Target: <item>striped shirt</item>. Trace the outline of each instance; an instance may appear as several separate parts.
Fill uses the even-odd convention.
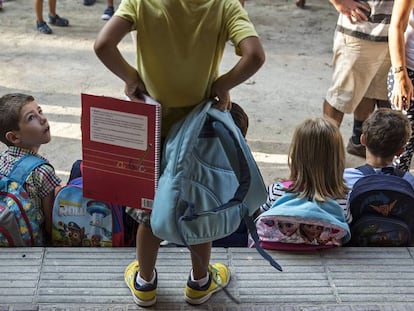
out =
[[[43,222],[42,199],[54,191],[56,186],[60,185],[61,181],[59,177],[56,174],[53,167],[49,164],[44,164],[37,167],[28,177],[24,186],[25,189],[39,213],[41,221]],[[31,154],[43,159],[48,163],[47,159],[40,156],[40,155],[28,150],[13,146],[10,146],[8,149],[0,154],[0,176],[8,176],[14,165],[19,159],[28,154]]]
[[[337,23],[336,31],[355,37],[370,41],[388,42],[388,32],[393,4],[394,0],[369,0],[367,1],[362,1],[362,5],[366,3],[370,6],[371,12],[368,21],[352,24],[351,23],[346,15],[340,14],[339,15]]]
[[[263,212],[269,210],[272,206],[274,202],[282,196],[286,192],[286,188],[285,188],[279,183],[275,183],[273,184],[272,184],[267,187],[267,191],[268,195],[266,201],[260,208],[260,212]],[[346,198],[342,198],[340,199],[336,199],[337,203],[340,205],[343,210],[345,219],[349,225],[352,221],[352,216],[350,212],[350,210],[347,204],[347,200]]]

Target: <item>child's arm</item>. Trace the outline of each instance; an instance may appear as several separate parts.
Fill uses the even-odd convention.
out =
[[[52,236],[52,214],[53,206],[55,195],[55,190],[50,193],[50,194],[43,198],[42,199],[42,207],[44,215],[44,225],[46,233],[46,245],[50,244]]]
[[[56,174],[53,167],[47,163],[46,165],[42,165],[35,169],[32,174],[35,188],[37,192],[37,196],[40,200],[41,208],[43,215],[43,222],[44,230],[46,234],[46,242],[47,244],[51,242],[52,234],[52,213],[56,190],[61,187],[61,180]]]
[[[131,30],[132,23],[118,16],[113,16],[105,25],[99,33],[94,44],[94,49],[97,56],[108,69],[125,82],[125,93],[131,100],[138,99],[143,99],[143,93],[147,93],[141,78],[136,69],[127,62],[120,52],[117,46],[120,42]]]
[[[413,84],[406,69],[405,40],[405,31],[407,27],[412,9],[414,5],[414,0],[408,0],[406,1],[396,1],[393,7],[389,29],[389,48],[392,66],[393,66],[394,85],[392,93],[391,102],[400,110],[408,110],[410,103],[410,99],[414,96]]]
[[[229,90],[245,81],[258,71],[258,70],[263,64],[265,60],[265,54],[259,38],[252,36],[244,39],[238,44],[241,52],[241,58],[231,70],[221,76],[212,84],[211,97],[218,97],[219,103],[215,106],[219,109],[223,110],[231,108]]]

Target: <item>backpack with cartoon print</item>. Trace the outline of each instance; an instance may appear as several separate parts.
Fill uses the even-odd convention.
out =
[[[367,164],[356,168],[365,175],[356,182],[350,195],[349,202],[351,212],[353,216],[353,221],[351,225],[351,229],[352,239],[350,245],[355,246],[409,246],[414,244],[414,190],[409,182],[403,179],[405,172],[392,167],[385,167],[381,171],[377,172]]]
[[[313,250],[340,246],[349,241],[350,237],[350,230],[348,224],[346,223],[342,208],[336,200],[327,198],[326,201],[322,202],[301,197],[296,193],[292,193],[286,192],[278,199],[273,204],[271,208],[258,216],[255,221],[260,244],[264,249],[283,250]],[[287,188],[281,183],[275,185],[282,190]]]
[[[135,239],[127,238],[125,227],[137,231],[127,221],[128,216],[124,211],[124,206],[93,200],[83,196],[83,182],[81,176],[72,180],[58,191],[54,201],[52,216],[52,242],[53,246],[62,246],[66,247],[71,246],[112,247],[135,246]],[[135,234],[131,234],[132,238],[135,238]]]
[[[37,167],[46,163],[46,161],[33,155],[27,155],[18,160],[8,176],[0,176],[0,246],[16,247],[19,246],[42,246],[44,241],[44,237],[40,227],[40,223],[39,214],[24,187],[25,182],[30,173]]]

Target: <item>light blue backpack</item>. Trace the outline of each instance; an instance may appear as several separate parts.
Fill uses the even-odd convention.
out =
[[[189,246],[219,239],[232,234],[239,226],[243,219],[246,223],[251,235],[258,237],[252,216],[257,209],[266,199],[266,190],[261,175],[252,155],[240,131],[234,122],[229,111],[223,112],[211,107],[212,101],[197,105],[190,114],[180,123],[173,127],[168,136],[164,148],[161,168],[162,172],[155,195],[153,209],[151,215],[151,226],[154,234],[160,238],[177,244]],[[281,270],[280,266],[257,244],[258,252],[276,268]]]
[[[335,200],[327,198],[325,202],[319,202],[314,199],[310,200],[298,196],[298,193],[291,193],[287,192],[275,201],[270,209],[260,214],[256,220],[256,226],[261,247],[265,249],[282,250],[311,250],[334,247],[342,245],[350,240],[350,229],[345,220],[343,209]],[[278,185],[280,189],[284,189],[283,185]]]

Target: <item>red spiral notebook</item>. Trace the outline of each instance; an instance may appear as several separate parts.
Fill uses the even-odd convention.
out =
[[[151,210],[159,175],[161,108],[160,104],[154,101],[148,102],[134,102],[110,97],[82,94],[82,113],[81,120],[83,167],[83,195],[88,198],[136,208]]]

